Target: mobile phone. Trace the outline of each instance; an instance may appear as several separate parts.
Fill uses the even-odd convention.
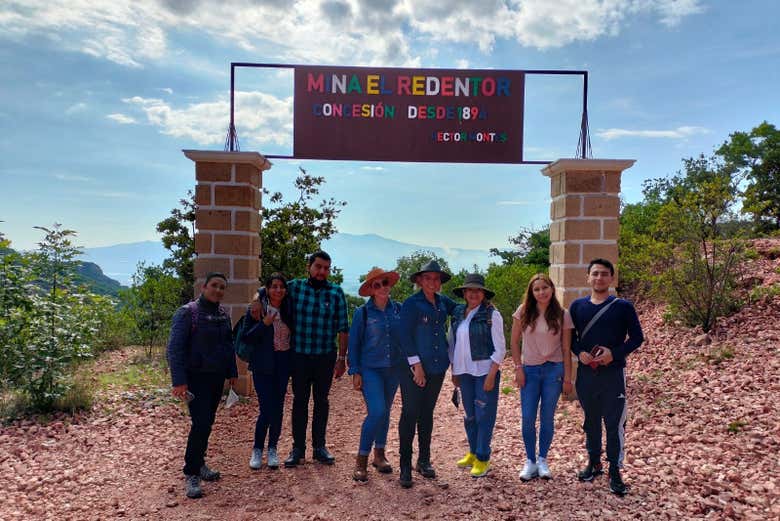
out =
[[[195,396],[191,391],[187,390],[188,391],[185,391],[184,399],[185,403],[190,403],[193,399],[194,401]]]

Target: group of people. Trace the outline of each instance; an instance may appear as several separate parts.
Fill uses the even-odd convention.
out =
[[[400,386],[402,405],[398,427],[399,484],[406,489],[413,486],[413,470],[428,479],[436,476],[431,457],[434,411],[448,368],[455,388],[454,404],[462,403],[468,450],[455,464],[479,479],[490,470],[491,440],[496,420],[502,363],[507,353],[502,316],[490,300],[495,296],[480,274],[470,274],[452,293],[465,301],[461,304],[441,293],[441,286],[452,277],[435,261],[428,262],[409,278],[418,290],[401,304],[390,297],[392,287],[401,279],[397,272],[374,268],[365,277],[358,294],[369,299],[356,310],[349,326],[345,296],[340,286],[328,281],[332,258],[321,250],[307,258],[308,277],[289,281],[280,273],[271,274],[249,307],[238,332],[239,340],[251,346],[249,364],[260,407],[249,467],[260,470],[264,461],[271,470],[280,467],[278,448],[288,381],[292,379],[292,449],[282,464],[290,469],[305,459],[309,402],[313,398],[311,437],[313,459],[331,466],[336,460],[325,446],[331,382],[349,372],[354,390],[361,391],[366,407],[352,478],[367,481],[369,464],[382,474],[394,471],[385,451],[392,404]],[[527,457],[519,479],[552,478],[546,458],[553,439],[555,409],[561,392],[573,392],[572,354],[578,358],[576,389],[583,410],[588,464],[577,476],[587,482],[602,473],[602,420],[605,426],[610,491],[622,495],[627,491],[621,477],[626,410],[624,370],[626,357],[643,342],[643,333],[632,304],[609,294],[615,267],[606,259],[595,259],[588,265],[587,278],[592,294],[574,301],[568,311],[557,301],[553,281],[545,274],[537,274],[529,281],[522,302],[513,315],[510,345],[516,385],[520,388],[523,438]],[[185,453],[185,494],[193,499],[202,495],[201,481],[218,480],[219,474],[204,463],[208,440],[225,381],[237,378],[230,317],[220,305],[227,283],[224,274],[209,273],[198,299],[180,308],[174,316],[168,352],[174,396],[187,400],[192,422]],[[414,436],[417,440],[417,458],[412,467]],[[536,416],[540,425],[537,452]]]

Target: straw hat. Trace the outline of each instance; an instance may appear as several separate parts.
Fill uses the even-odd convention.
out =
[[[365,297],[370,296],[371,285],[375,281],[383,279],[387,279],[391,288],[397,283],[401,276],[396,271],[386,271],[377,267],[369,271],[366,275],[365,281],[362,284],[359,289],[359,295]]]

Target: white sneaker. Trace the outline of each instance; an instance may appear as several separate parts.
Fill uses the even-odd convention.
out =
[[[537,468],[538,476],[543,479],[551,479],[552,475],[546,460],[546,458],[538,457]]]
[[[523,481],[528,481],[532,479],[538,475],[538,471],[537,464],[530,460],[526,460],[526,462],[520,474],[520,479]]]
[[[263,453],[262,449],[253,448],[251,458],[249,464],[250,468],[254,470],[259,470],[262,466],[262,457]]]

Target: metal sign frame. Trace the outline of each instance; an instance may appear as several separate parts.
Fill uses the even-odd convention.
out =
[[[583,82],[582,113],[579,136],[575,157],[585,159],[592,156],[587,114],[588,108],[588,71],[584,70],[514,70],[527,75],[557,75],[582,76]],[[263,63],[231,62],[230,67],[230,120],[224,147],[225,151],[236,151],[240,150],[239,142],[235,125],[235,72],[237,68],[260,68],[293,69],[311,66],[300,64],[279,64]],[[511,164],[524,164],[531,165],[548,164],[552,162],[547,160],[525,160],[523,152],[521,149],[521,162]],[[297,159],[294,155],[263,155],[270,159]],[[525,91],[522,98],[525,99]]]

